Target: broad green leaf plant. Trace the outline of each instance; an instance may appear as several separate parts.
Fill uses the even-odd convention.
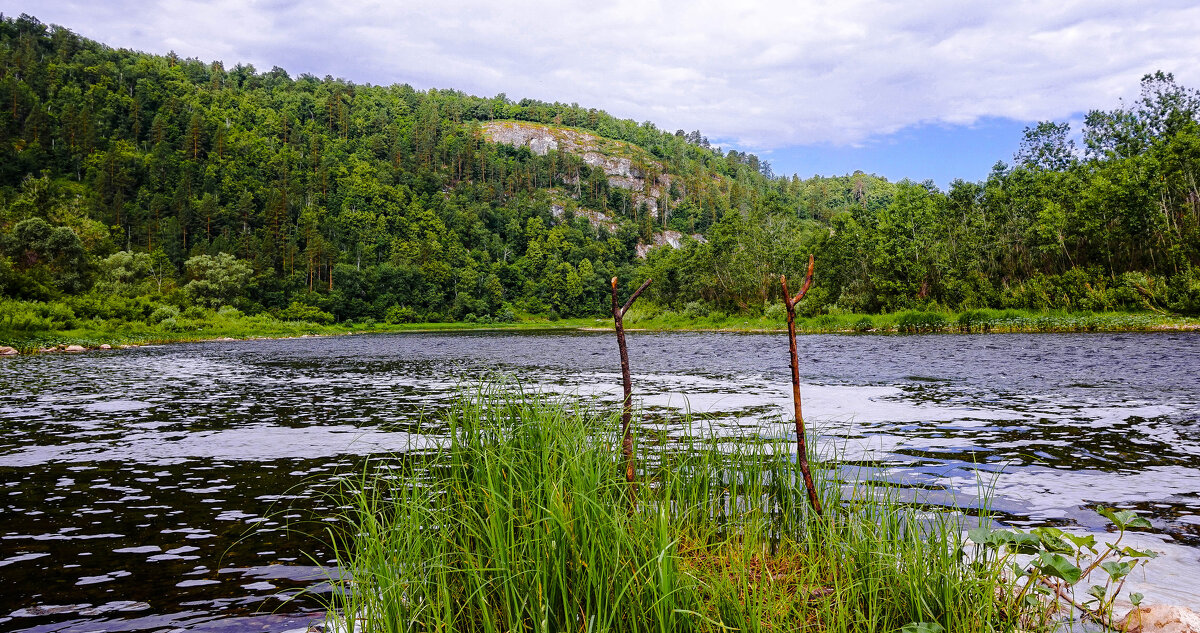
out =
[[[1115,526],[1118,536],[1111,542],[1098,542],[1095,534],[1076,535],[1054,527],[1040,527],[1025,531],[1018,529],[997,529],[984,525],[970,530],[967,535],[977,546],[975,563],[1011,575],[1013,582],[998,585],[1011,588],[1004,598],[1012,613],[1021,613],[1029,607],[1040,605],[1046,607],[1037,611],[1046,619],[1076,608],[1085,616],[1113,629],[1113,606],[1131,573],[1158,555],[1154,551],[1121,545],[1129,528],[1149,528],[1149,522],[1132,511],[1101,507],[1097,512]],[[1081,598],[1076,594],[1080,584],[1092,578],[1093,572],[1099,572],[1104,583],[1089,585]],[[1130,592],[1128,598],[1135,607],[1142,601],[1142,594]]]

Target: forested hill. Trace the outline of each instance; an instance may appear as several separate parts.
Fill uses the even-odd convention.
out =
[[[834,178],[776,177],[757,156],[711,147],[699,132],[669,132],[573,104],[469,96],[458,91],[370,85],[235,65],[117,50],[23,16],[0,19],[0,300],[62,302],[83,318],[135,318],[161,304],[215,308],[226,304],[250,313],[332,314],[339,320],[511,319],[515,313],[581,316],[605,313],[608,277],[632,285],[656,277],[646,299],[664,308],[757,313],[777,297],[778,274],[798,275],[810,252],[817,256],[817,283],[803,309],[812,312],[989,307],[1140,308],[1195,313],[1200,311],[1200,130],[1197,95],[1161,73],[1144,79],[1142,99],[1128,108],[1090,113],[1078,151],[1063,124],[1032,127],[1012,167],[999,163],[984,183],[957,181],[944,193],[930,183],[892,182],[862,173]]]

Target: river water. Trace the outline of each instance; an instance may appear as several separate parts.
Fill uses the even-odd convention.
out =
[[[618,360],[611,332],[405,334],[184,344],[72,355],[35,355],[0,360],[0,631],[286,631],[320,618],[322,590],[333,561],[317,540],[319,514],[332,508],[323,494],[337,474],[420,442],[420,420],[448,402],[460,386],[497,374],[523,386],[618,401]],[[1080,531],[1103,531],[1106,523],[1093,511],[1099,504],[1134,509],[1154,526],[1137,541],[1164,553],[1136,583],[1150,601],[1200,605],[1200,335],[1192,333],[1094,334],[876,336],[814,335],[801,337],[801,378],[807,422],[820,433],[819,450],[839,456],[846,477],[887,480],[921,502],[976,506],[981,485],[994,491],[989,505],[1012,526],[1057,525]],[[780,334],[629,333],[635,393],[650,424],[670,435],[684,410],[693,412],[712,433],[787,434],[791,401],[786,338]]]

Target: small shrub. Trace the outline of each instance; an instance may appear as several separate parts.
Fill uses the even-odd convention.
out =
[[[160,324],[167,319],[176,319],[181,316],[178,308],[172,305],[162,305],[155,309],[149,316],[147,320],[152,324]]]
[[[241,318],[245,315],[238,309],[229,305],[224,305],[216,312],[219,316],[230,319],[236,319]]]
[[[123,318],[129,320],[143,320],[147,314],[144,310],[147,304],[146,298],[130,298],[114,295],[108,295],[100,293],[90,293],[64,299],[77,316],[84,319],[102,319]]]
[[[246,317],[245,321],[248,326],[273,327],[277,325],[279,320],[274,316],[266,312],[261,313]]]
[[[280,320],[289,321],[302,321],[314,323],[321,325],[330,325],[335,321],[335,317],[331,314],[323,311],[316,307],[294,301],[285,309],[280,311],[278,315]]]
[[[391,324],[412,323],[418,321],[418,316],[415,310],[407,306],[393,305],[387,311],[384,319],[387,323]]]
[[[38,315],[50,322],[52,329],[72,329],[76,327],[77,317],[73,309],[64,303],[54,302],[48,302],[44,303],[35,303],[35,309]]]
[[[781,303],[772,303],[764,310],[764,317],[769,321],[780,323],[786,322],[786,307]]]
[[[706,304],[700,301],[693,301],[686,304],[683,310],[683,315],[690,319],[702,318],[709,315],[710,309]]]
[[[34,303],[21,301],[0,299],[0,329],[16,331],[33,331],[54,329],[51,320],[39,315]]]
[[[182,311],[181,316],[188,319],[203,319],[210,315],[209,311],[200,306],[193,305],[186,308]]]
[[[169,316],[158,322],[158,326],[164,331],[169,332],[181,332],[185,330],[184,325],[179,322],[175,316]]]
[[[512,308],[505,307],[495,317],[495,321],[498,323],[511,323],[516,321],[516,316]]]
[[[864,316],[853,324],[853,328],[855,332],[862,333],[869,332],[873,327],[873,322],[870,317]]]
[[[1200,269],[1189,266],[1182,272],[1172,277],[1169,284],[1170,296],[1169,307],[1182,313],[1192,315],[1200,314]]]

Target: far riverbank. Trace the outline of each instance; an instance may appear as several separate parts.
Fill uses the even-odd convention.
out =
[[[394,323],[363,321],[328,324],[277,319],[265,314],[249,316],[210,311],[188,318],[175,318],[159,323],[95,320],[66,324],[73,327],[20,329],[5,323],[0,314],[0,345],[22,353],[65,351],[72,346],[85,349],[228,339],[289,338],[308,336],[330,336],[371,333],[497,330],[503,331],[612,329],[611,319],[599,318],[550,319],[537,315],[520,315],[515,322],[503,323],[483,321],[430,323]],[[1200,331],[1200,318],[1145,312],[1070,313],[1053,311],[999,310],[977,310],[955,313],[909,311],[883,314],[830,314],[796,318],[798,334],[868,334],[1096,332]],[[728,315],[721,313],[689,315],[650,308],[632,309],[625,319],[627,329],[649,331],[784,332],[787,326],[777,315]]]

